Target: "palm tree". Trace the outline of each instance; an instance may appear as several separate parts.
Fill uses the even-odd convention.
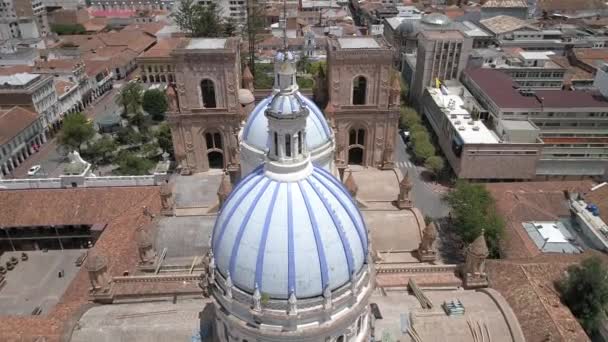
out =
[[[124,107],[125,116],[138,113],[140,110],[142,102],[142,98],[143,88],[140,83],[134,82],[127,82],[123,87],[116,98],[116,103]]]

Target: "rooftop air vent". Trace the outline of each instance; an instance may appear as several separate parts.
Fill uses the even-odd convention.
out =
[[[466,128],[463,126],[459,126],[458,129],[460,131],[464,131]]]
[[[450,117],[452,119],[456,119],[457,117],[457,115],[455,114],[451,114]]]
[[[475,131],[479,131],[481,129],[477,126],[474,126],[472,129]]]
[[[454,123],[454,125],[460,125],[461,123],[461,121],[460,120],[456,120]]]
[[[465,121],[466,120],[469,120],[471,117],[468,115],[464,116]]]
[[[470,125],[474,125],[474,121],[470,120],[472,121],[468,121],[467,124]]]

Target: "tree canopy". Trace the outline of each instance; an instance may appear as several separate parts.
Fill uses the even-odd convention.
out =
[[[414,141],[414,144],[413,151],[416,158],[422,161],[427,160],[427,159],[435,154],[435,149],[433,145],[428,140],[424,140]]]
[[[444,160],[444,159],[439,156],[431,156],[425,160],[425,167],[428,169],[436,175],[438,175],[443,169],[445,165]]]
[[[499,242],[504,229],[504,222],[496,211],[494,201],[490,194],[484,186],[480,184],[473,184],[459,179],[456,184],[455,188],[446,195],[445,199],[452,209],[451,214],[457,233],[467,245],[472,242],[484,231],[490,253],[490,257],[498,258],[500,254],[499,247]]]
[[[65,117],[62,129],[58,137],[58,141],[59,145],[71,150],[77,149],[80,153],[83,144],[91,140],[95,134],[95,130],[91,121],[89,121],[83,113],[73,113]]]
[[[594,335],[597,331],[608,304],[608,269],[599,257],[592,257],[584,260],[580,265],[574,265],[569,268],[567,273],[557,286],[562,299],[574,315],[579,321],[589,336]]]
[[[106,164],[111,162],[111,156],[117,149],[118,145],[112,137],[108,135],[104,135],[99,139],[90,144],[86,150],[86,156],[92,163],[97,164]]]
[[[413,125],[420,124],[421,120],[419,115],[418,114],[413,108],[403,106],[405,107],[401,107],[400,112],[400,124],[401,128],[409,128],[413,126]]]
[[[218,37],[223,36],[228,32],[233,33],[233,23],[224,23],[221,16],[219,7],[214,3],[210,3],[206,5],[199,4],[193,0],[184,0],[179,2],[179,6],[172,16],[178,27],[192,37]]]
[[[51,27],[51,31],[56,33],[59,35],[72,35],[85,34],[86,30],[84,26],[80,24],[76,23],[77,24],[52,24]]]
[[[146,91],[143,96],[142,105],[144,110],[152,116],[154,120],[161,121],[164,117],[164,115],[168,107],[168,102],[166,94],[162,91],[158,89],[152,89]]]
[[[172,141],[171,129],[168,125],[163,123],[156,132],[156,139],[160,148],[171,155],[174,155],[174,151]]]
[[[142,102],[142,98],[143,88],[141,84],[137,82],[127,82],[121,89],[116,99],[117,104],[123,106],[126,115],[135,114],[140,112]]]
[[[152,161],[137,155],[132,152],[125,151],[121,151],[117,157],[115,161],[119,166],[117,172],[122,175],[147,175],[154,165]]]

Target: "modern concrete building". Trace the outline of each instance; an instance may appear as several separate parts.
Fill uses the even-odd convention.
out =
[[[519,19],[526,20],[528,16],[528,3],[524,0],[489,0],[484,3],[481,7],[481,18],[485,19],[493,17],[500,15],[506,15],[514,17]]]
[[[510,76],[520,89],[548,89],[561,90],[563,86],[566,69],[552,60],[555,53],[551,51],[524,51],[520,49],[503,49],[490,48],[473,50],[470,58],[468,67],[477,67],[492,68],[503,72]]]
[[[433,30],[435,31],[424,31],[420,33],[417,46],[416,62],[409,95],[411,100],[418,104],[426,87],[435,85],[437,80],[442,81],[455,80],[459,79],[460,74],[465,67],[472,45],[472,40],[459,31],[455,30],[443,31]]]
[[[483,108],[463,86],[456,82],[446,82],[441,88],[427,87],[422,100],[421,110],[433,128],[438,139],[439,144],[449,164],[459,178],[479,180],[528,180],[536,178],[536,165],[540,156],[541,142],[538,138],[538,128],[528,121],[521,121],[518,126],[507,124],[503,126],[505,134],[501,137],[481,120]]]
[[[606,176],[608,154],[605,129],[608,125],[608,101],[600,94],[578,91],[542,90],[519,90],[514,86],[511,78],[496,69],[481,69],[468,69],[463,74],[462,82],[485,110],[481,115],[500,136],[508,135],[508,127],[504,123],[512,124],[524,122],[529,122],[538,128],[538,136],[543,141],[542,154],[537,164],[536,177],[540,179],[590,177],[601,180]]]
[[[23,38],[23,39],[44,37],[50,30],[47,18],[46,8],[42,0],[10,0],[7,2],[3,2],[0,8],[0,38],[4,40],[16,38]]]

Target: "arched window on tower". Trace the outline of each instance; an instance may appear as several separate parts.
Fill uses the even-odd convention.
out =
[[[279,155],[278,148],[279,144],[278,146],[278,134],[276,131],[274,134],[274,149],[275,149],[274,153],[277,157]]]
[[[287,157],[291,157],[292,156],[291,145],[291,135],[287,134],[285,136],[285,152]]]
[[[298,131],[298,154],[302,154],[302,132],[300,131]]]
[[[201,81],[201,91],[203,103],[204,108],[216,108],[216,104],[215,87],[213,82],[209,79],[205,79]]]
[[[359,76],[354,79],[353,83],[353,87],[352,100],[353,105],[362,105],[366,104],[366,99],[367,81],[364,76]]]

